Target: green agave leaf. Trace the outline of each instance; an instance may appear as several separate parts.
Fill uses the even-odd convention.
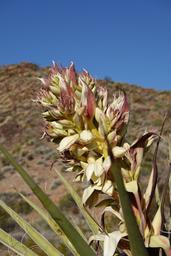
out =
[[[59,256],[57,255],[62,256],[63,254],[58,251],[48,240],[44,237],[34,228],[26,221],[19,215],[13,210],[9,207],[1,200],[0,201],[0,206],[15,220],[18,224],[30,237],[48,256],[55,256],[53,255]]]
[[[17,163],[15,159],[12,156],[5,148],[1,143],[0,145],[0,150],[6,158],[12,165],[20,175],[33,192],[40,201],[44,207],[49,213],[54,220],[60,227],[73,245],[78,253],[82,256],[87,256],[87,255],[91,256],[95,256],[95,252],[93,250],[88,244],[80,235],[77,230],[76,230],[72,224],[62,213],[59,209],[53,202],[34,181],[28,174],[21,165]]]
[[[4,230],[0,229],[0,242],[16,253],[21,256],[38,256],[38,255],[26,246],[14,238],[6,232]]]
[[[68,238],[66,236],[63,231],[60,227],[53,219],[46,210],[42,209],[42,208],[35,204],[30,200],[22,194],[20,193],[18,194],[36,211],[46,222],[53,231],[57,234],[60,239],[73,254],[77,256],[78,254]]]
[[[63,183],[68,191],[71,195],[81,212],[85,219],[90,229],[91,229],[94,234],[97,234],[99,232],[99,228],[100,228],[98,224],[95,221],[88,213],[83,205],[82,201],[80,197],[76,191],[75,191],[73,187],[65,178],[59,171],[55,170],[60,179]]]

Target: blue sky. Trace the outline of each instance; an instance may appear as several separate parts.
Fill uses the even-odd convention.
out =
[[[107,76],[116,81],[126,82],[159,89],[171,90],[171,0],[66,0],[0,0],[0,65],[15,63],[26,61],[35,63],[42,66],[50,65],[52,60],[67,66],[73,60],[78,70],[85,68],[97,78],[103,78]]]

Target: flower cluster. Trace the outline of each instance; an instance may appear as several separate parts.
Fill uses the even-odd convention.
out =
[[[127,149],[120,146],[127,127],[129,115],[128,105],[126,96],[124,92],[119,92],[113,95],[113,100],[109,105],[108,100],[108,93],[106,88],[97,88],[96,81],[92,78],[88,72],[84,70],[81,74],[76,74],[73,63],[67,68],[60,68],[54,64],[50,71],[50,76],[46,79],[41,79],[44,85],[38,96],[37,101],[47,109],[42,115],[46,120],[46,126],[45,131],[47,135],[51,137],[54,142],[59,142],[58,150],[63,154],[63,156],[70,164],[69,170],[77,171],[77,179],[90,181],[91,185],[86,189],[83,198],[84,204],[89,197],[95,190],[100,190],[112,196],[113,188],[112,182],[108,173],[111,163],[108,151],[108,144],[111,146],[115,158],[122,157]]]

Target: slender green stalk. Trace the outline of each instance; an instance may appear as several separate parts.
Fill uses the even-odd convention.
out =
[[[113,162],[111,168],[112,174],[116,183],[121,203],[123,213],[125,222],[126,224],[128,235],[129,238],[131,251],[133,256],[149,256],[149,255],[145,247],[143,239],[141,235],[132,209],[130,200],[127,192],[126,192],[121,172],[121,168],[119,163],[114,160],[112,155],[112,158]]]

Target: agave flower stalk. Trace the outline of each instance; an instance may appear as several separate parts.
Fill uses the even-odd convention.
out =
[[[130,243],[131,251],[133,256],[139,255],[140,256],[147,256],[149,255],[145,247],[142,235],[141,234],[138,225],[134,216],[129,197],[127,192],[126,192],[122,176],[121,172],[121,168],[119,164],[112,164],[112,173],[116,183],[119,194],[120,199],[124,217],[127,229],[128,235],[128,236]],[[111,153],[112,160],[115,161],[112,154]]]
[[[148,255],[147,251],[145,247],[161,247],[154,243],[150,243],[150,239],[154,241],[154,235],[159,235],[159,233],[155,233],[155,220],[151,223],[146,214],[151,194],[152,196],[151,183],[147,188],[147,193],[141,196],[138,179],[144,154],[153,142],[157,136],[154,132],[150,132],[144,133],[141,137],[131,144],[128,144],[125,140],[125,136],[129,119],[129,109],[126,94],[122,91],[114,93],[111,101],[106,88],[99,88],[94,78],[85,70],[81,73],[76,73],[73,63],[67,68],[62,68],[53,63],[49,76],[45,79],[41,79],[43,87],[37,98],[37,102],[41,104],[44,108],[43,116],[45,120],[45,132],[57,146],[63,160],[69,164],[68,171],[74,171],[76,174],[75,180],[80,181],[86,181],[88,185],[84,191],[82,200],[84,205],[89,205],[91,208],[98,204],[98,195],[106,195],[108,200],[104,200],[106,205],[104,212],[109,208],[121,220],[122,224],[126,225],[126,230],[122,231],[120,229],[110,234],[102,231],[98,236],[91,237],[91,240],[104,240],[104,255],[112,256],[115,252],[117,248],[130,256],[130,251],[129,244],[127,251],[119,247],[119,243],[123,238],[128,236],[130,241],[131,252],[133,256],[142,255]],[[111,200],[119,205],[117,210],[112,208]],[[128,192],[132,194],[135,200],[129,200]],[[111,243],[111,250],[107,251],[106,246]],[[170,245],[165,241],[167,246],[163,245],[166,249]],[[145,206],[141,203],[145,201]]]

